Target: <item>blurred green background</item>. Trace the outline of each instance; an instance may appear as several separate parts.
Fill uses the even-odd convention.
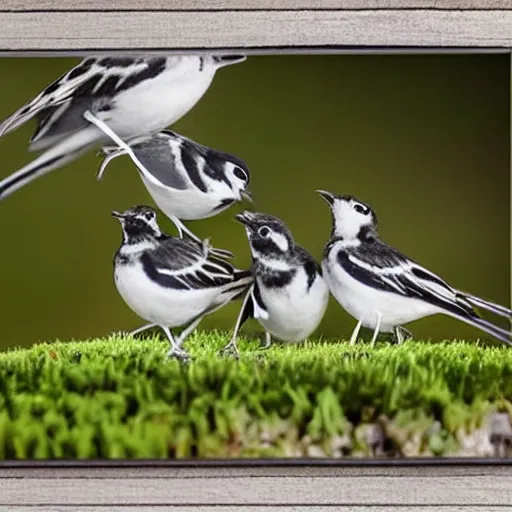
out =
[[[203,144],[241,156],[251,168],[255,209],[279,216],[291,227],[297,241],[319,259],[331,228],[328,207],[313,191],[318,188],[356,196],[373,205],[379,216],[381,237],[460,288],[503,304],[510,304],[510,136],[509,113],[510,72],[508,55],[306,55],[302,56],[253,56],[242,64],[220,70],[201,102],[172,128]],[[32,345],[36,341],[93,337],[136,327],[142,323],[117,294],[112,278],[112,257],[120,242],[120,228],[109,212],[136,204],[153,204],[127,156],[114,160],[101,183],[94,179],[101,159],[92,152],[67,166],[41,178],[0,203],[1,251],[1,348]],[[0,104],[0,118],[5,118],[79,60],[66,58],[1,59],[0,74],[5,80]],[[211,236],[214,245],[235,251],[240,267],[251,262],[244,229],[231,218],[245,206],[238,204],[214,219],[187,223],[200,236]],[[36,124],[31,123],[0,139],[1,176],[7,176],[36,156],[25,149]],[[408,324],[417,338],[478,338],[482,333],[457,321],[439,315]],[[317,334],[348,337],[356,323],[332,300]],[[232,328],[240,303],[236,303],[204,320],[201,328]],[[171,231],[170,221],[161,217],[162,226]]]

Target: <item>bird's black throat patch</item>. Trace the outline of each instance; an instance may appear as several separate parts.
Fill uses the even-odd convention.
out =
[[[260,280],[265,287],[272,288],[281,288],[288,285],[292,280],[298,271],[293,268],[286,270],[279,270],[271,268],[257,260],[255,260],[252,269],[254,276]]]

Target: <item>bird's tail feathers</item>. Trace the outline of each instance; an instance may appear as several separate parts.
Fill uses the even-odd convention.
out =
[[[232,295],[231,300],[238,298],[245,293],[252,284],[254,280],[252,274],[250,270],[238,270],[238,269],[234,271],[234,277],[233,281],[226,285],[222,293]]]
[[[212,257],[215,259],[222,259],[220,260],[233,259],[234,255],[231,251],[223,249],[215,248],[210,248],[209,253],[210,257]]]
[[[62,166],[76,159],[91,148],[98,139],[98,133],[96,129],[93,130],[82,130],[64,140],[46,151],[22,168],[3,179],[0,183],[0,201],[4,199],[17,190],[49,172]]]
[[[510,330],[504,329],[484,319],[477,316],[464,315],[454,314],[449,315],[458,319],[483,331],[499,340],[508,345],[512,346],[512,333]]]
[[[251,270],[245,270],[235,269],[234,273],[235,279],[236,280],[243,280],[250,279],[251,284],[252,283],[253,277]]]
[[[234,280],[224,286],[222,291],[219,295],[219,298],[208,312],[208,314],[219,309],[230,302],[239,298],[247,293],[253,282],[253,278],[250,271],[234,270]]]
[[[75,159],[81,152],[69,153],[65,154],[59,153],[49,150],[30,162],[30,163],[0,181],[0,201],[4,199],[19,189],[40,177],[57,168],[58,168]]]
[[[465,300],[474,306],[478,307],[503,317],[507,318],[512,319],[512,310],[503,306],[496,304],[478,297],[474,296],[464,293],[463,296]]]
[[[35,114],[34,108],[31,108],[35,101],[31,101],[20,108],[0,123],[0,137],[12,132],[16,130],[20,126],[31,119]]]

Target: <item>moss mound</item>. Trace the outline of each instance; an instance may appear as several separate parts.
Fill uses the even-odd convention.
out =
[[[228,337],[223,333],[195,333],[186,344],[195,360],[186,365],[166,358],[167,342],[157,338],[137,339],[117,337],[86,341],[39,344],[28,350],[14,350],[0,354],[0,459],[12,459],[314,457],[488,456],[508,453],[512,412],[512,350],[502,347],[485,347],[459,341],[436,344],[408,342],[400,346],[360,344],[352,347],[344,342],[307,342],[299,346],[274,345],[263,352],[256,341],[240,340],[241,359],[237,361],[216,355]]]

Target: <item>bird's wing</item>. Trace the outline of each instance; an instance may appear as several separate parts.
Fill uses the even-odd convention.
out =
[[[269,314],[261,296],[261,293],[258,286],[255,281],[250,294],[251,294],[252,310],[252,317],[255,319],[259,319],[266,320],[269,318]]]
[[[176,289],[189,290],[219,287],[233,282],[236,278],[236,269],[229,263],[218,257],[211,255],[209,246],[203,246],[192,240],[167,237],[162,239],[158,248],[144,254],[140,260],[147,275],[162,286]]]
[[[148,173],[161,184],[168,187],[179,190],[187,190],[189,181],[186,172],[183,168],[184,164],[181,151],[178,144],[173,144],[171,138],[165,133],[158,133],[149,138],[129,145],[139,161],[145,167],[140,171],[144,174]]]
[[[166,69],[166,58],[143,58],[137,57],[127,58],[90,57],[83,60],[76,66],[46,87],[42,92],[11,115],[0,124],[0,136],[10,132],[34,117],[38,120],[37,128],[31,140],[31,149],[39,149],[47,146],[46,139],[51,140],[51,143],[87,125],[82,113],[93,105],[99,108],[106,106],[115,95],[145,80],[156,76]]]
[[[308,251],[303,248],[299,246],[296,246],[295,249],[297,260],[304,268],[308,278],[308,290],[313,284],[317,276],[318,275],[322,276],[322,270],[319,264]]]
[[[178,190],[186,190],[193,186],[203,192],[207,192],[208,188],[201,177],[201,173],[206,172],[208,167],[204,154],[199,150],[202,146],[186,138],[168,130],[163,130],[158,133],[146,135],[130,140],[129,145],[131,151],[135,157],[129,155],[132,160],[143,176],[152,183]],[[102,151],[105,157],[102,169],[114,158],[127,153],[116,146],[103,146]]]
[[[407,257],[395,249],[377,240],[359,247],[339,251],[337,257],[338,262],[346,272],[356,279],[376,289],[412,298],[420,299],[433,305],[448,310],[457,315],[467,317],[473,317],[478,316],[471,306],[458,291],[453,288],[438,276]]]

